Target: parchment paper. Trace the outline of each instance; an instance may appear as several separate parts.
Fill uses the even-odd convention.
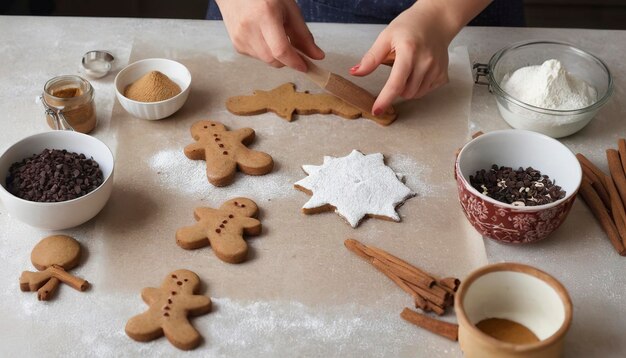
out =
[[[2,298],[17,305],[17,310],[3,310],[5,318],[15,324],[8,334],[6,352],[50,355],[65,354],[100,356],[170,356],[180,352],[162,338],[146,344],[134,342],[123,333],[127,319],[147,309],[139,294],[145,286],[157,287],[168,272],[182,267],[196,271],[204,282],[202,292],[214,298],[214,312],[192,320],[206,341],[191,356],[447,356],[461,353],[456,344],[407,324],[398,315],[412,300],[380,273],[344,248],[343,241],[350,236],[390,251],[437,275],[464,277],[471,269],[487,263],[481,238],[468,226],[459,206],[453,176],[454,151],[468,139],[467,125],[472,89],[466,48],[454,48],[450,55],[450,84],[425,99],[397,105],[402,118],[386,129],[366,119],[346,120],[336,116],[301,116],[291,124],[273,114],[239,118],[225,111],[224,102],[230,96],[250,93],[255,89],[269,89],[291,80],[301,90],[320,91],[304,77],[288,69],[277,70],[235,54],[221,25],[206,26],[186,26],[166,36],[144,33],[135,40],[130,61],[160,56],[183,62],[192,72],[192,90],[186,106],[170,118],[153,122],[132,118],[116,103],[108,132],[116,150],[115,187],[110,202],[94,221],[96,230],[76,231],[88,254],[76,273],[94,283],[91,290],[81,294],[63,286],[56,300],[48,305],[36,301],[35,295],[18,292],[17,278],[21,269],[30,269],[27,256],[36,239],[13,254],[21,259],[12,272],[13,283]],[[402,223],[368,219],[355,231],[334,212],[305,217],[299,210],[309,197],[293,188],[293,183],[305,176],[301,164],[320,164],[324,155],[345,156],[353,149],[384,154],[390,167],[406,176],[406,184],[419,195],[399,207]],[[270,153],[277,164],[273,173],[258,178],[238,174],[235,183],[225,188],[213,188],[206,180],[204,162],[189,161],[181,149],[192,141],[188,130],[193,122],[203,119],[219,120],[232,129],[251,126],[258,134],[252,147]],[[231,265],[217,259],[208,247],[189,252],[175,245],[175,230],[193,223],[193,208],[204,205],[215,207],[234,196],[248,196],[261,207],[262,235],[248,240],[251,249],[247,263]],[[357,63],[381,27],[353,26],[348,36],[342,25],[327,25],[316,32],[317,43],[328,51],[323,65],[347,77],[346,70]],[[381,69],[373,76],[355,81],[375,93],[382,87],[389,69]],[[33,345],[24,346],[21,339],[27,333],[37,337]],[[188,29],[208,29],[205,37]]]

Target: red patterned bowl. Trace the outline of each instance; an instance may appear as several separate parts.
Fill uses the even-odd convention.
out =
[[[565,146],[553,138],[534,132],[522,130],[502,130],[484,134],[467,143],[460,152],[455,163],[455,174],[460,202],[466,216],[472,225],[481,235],[500,242],[516,244],[533,242],[546,238],[564,222],[573,204],[582,179],[582,171],[579,163],[574,154]],[[469,176],[482,169],[489,169],[493,164],[508,166],[515,168],[530,166],[548,176],[567,193],[565,197],[552,203],[533,207],[519,207],[497,201],[479,192],[469,184]]]

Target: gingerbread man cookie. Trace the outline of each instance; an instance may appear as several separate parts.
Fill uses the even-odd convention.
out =
[[[292,121],[294,113],[301,115],[318,114],[334,114],[347,119],[355,119],[361,117],[367,118],[385,126],[389,125],[397,118],[397,114],[391,109],[379,116],[364,112],[335,96],[326,93],[312,94],[307,91],[301,92],[296,92],[294,83],[286,83],[269,91],[255,90],[252,95],[231,97],[227,100],[226,105],[227,109],[232,113],[238,115],[256,115],[268,112],[273,112],[288,121]]]
[[[42,239],[33,249],[31,256],[31,260],[33,264],[40,272],[36,272],[24,271],[20,277],[20,289],[23,291],[37,291],[39,300],[45,301],[51,298],[61,282],[69,285],[79,291],[85,291],[89,286],[88,282],[69,273],[67,271],[77,266],[80,260],[81,254],[81,248],[79,243],[71,237],[63,235],[54,235]]]
[[[196,294],[200,286],[200,279],[193,271],[181,269],[173,272],[166,277],[159,289],[150,287],[142,289],[141,296],[145,303],[149,305],[149,309],[145,312],[131,318],[126,324],[125,331],[128,336],[137,341],[145,342],[150,341],[165,335],[171,344],[182,350],[190,350],[196,348],[202,340],[201,336],[188,320],[188,316],[196,316],[205,314],[211,311],[211,298]]]
[[[210,183],[216,186],[225,186],[232,183],[237,169],[246,174],[253,175],[265,175],[273,170],[273,160],[271,156],[265,153],[249,149],[245,146],[249,144],[255,139],[255,131],[250,128],[243,128],[232,131],[227,130],[222,123],[206,120],[194,123],[191,128],[191,134],[196,142],[185,147],[184,152],[189,159],[196,160],[205,160],[207,177]]]
[[[225,202],[217,209],[206,207],[195,208],[194,215],[197,224],[182,228],[176,232],[176,242],[182,248],[190,250],[210,245],[218,258],[228,263],[238,263],[244,261],[247,255],[248,247],[242,235],[254,236],[260,234],[262,230],[261,222],[257,220],[258,208],[255,202],[249,199],[239,197]]]

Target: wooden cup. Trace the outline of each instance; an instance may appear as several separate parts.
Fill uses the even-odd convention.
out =
[[[534,358],[558,357],[562,355],[564,337],[571,323],[572,317],[572,305],[570,297],[561,283],[543,271],[526,265],[514,263],[499,263],[485,266],[471,273],[462,283],[455,297],[455,309],[459,326],[459,341],[465,357]],[[539,342],[524,344],[516,344],[500,341],[484,333],[476,327],[476,323],[489,318],[507,319],[523,325],[531,331],[539,338]]]

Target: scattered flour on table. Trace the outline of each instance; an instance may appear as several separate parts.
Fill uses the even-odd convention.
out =
[[[315,356],[332,357],[361,356],[376,357],[399,356],[406,353],[407,346],[414,342],[413,354],[418,351],[417,346],[432,353],[450,353],[455,350],[453,345],[440,341],[438,337],[427,338],[423,331],[403,321],[396,312],[392,313],[380,308],[387,302],[374,302],[371,307],[354,304],[312,307],[294,301],[269,301],[247,302],[224,298],[212,299],[217,308],[214,319],[210,320],[206,338],[210,342],[220,342],[215,346],[208,347],[210,355],[228,356],[241,355],[263,357],[279,356],[289,351],[294,356]]]
[[[506,92],[519,101],[541,108],[561,110],[574,110],[590,106],[597,100],[597,90],[587,83],[568,72],[560,61],[551,58],[540,65],[522,67],[511,73],[506,74],[502,80],[501,85]]]
[[[293,179],[279,169],[263,176],[250,176],[238,172],[233,183],[225,187],[221,187],[219,191],[214,190],[216,187],[209,183],[206,176],[206,162],[201,160],[194,161],[187,158],[184,154],[182,149],[168,149],[160,151],[149,158],[149,166],[157,176],[162,187],[188,195],[206,194],[211,192],[212,197],[221,194],[226,198],[234,196],[242,196],[262,201],[270,199],[286,197],[297,194],[292,188]]]
[[[420,163],[410,156],[405,154],[398,154],[387,157],[386,158],[387,165],[393,169],[398,174],[402,175],[403,179],[407,186],[408,186],[416,192],[418,197],[428,197],[437,196],[437,193],[442,193],[443,188],[439,185],[433,182],[429,178],[432,172],[432,168],[424,164]]]
[[[430,352],[437,356],[446,356],[451,353],[460,353],[455,345],[409,324],[403,321],[396,312],[390,312],[383,308],[387,302],[373,302],[372,307],[355,304],[311,307],[295,301],[241,301],[228,298],[212,298],[214,307],[211,313],[190,319],[192,323],[203,337],[203,343],[193,351],[185,352],[185,356],[202,357],[229,357],[238,356],[271,357],[287,355],[337,357],[355,356],[384,357],[406,355],[406,350]],[[150,342],[136,342],[125,335],[124,328],[129,318],[146,310],[148,306],[141,300],[139,287],[135,293],[92,292],[65,294],[54,301],[47,303],[38,302],[32,295],[20,298],[30,301],[31,314],[23,317],[11,332],[6,332],[4,337],[27,333],[39,341],[49,342],[49,345],[23,345],[23,340],[17,336],[4,342],[3,353],[7,356],[76,356],[103,357],[168,357],[182,353],[162,337]],[[22,311],[19,307],[14,309],[15,313]],[[63,286],[62,290],[71,289]]]

